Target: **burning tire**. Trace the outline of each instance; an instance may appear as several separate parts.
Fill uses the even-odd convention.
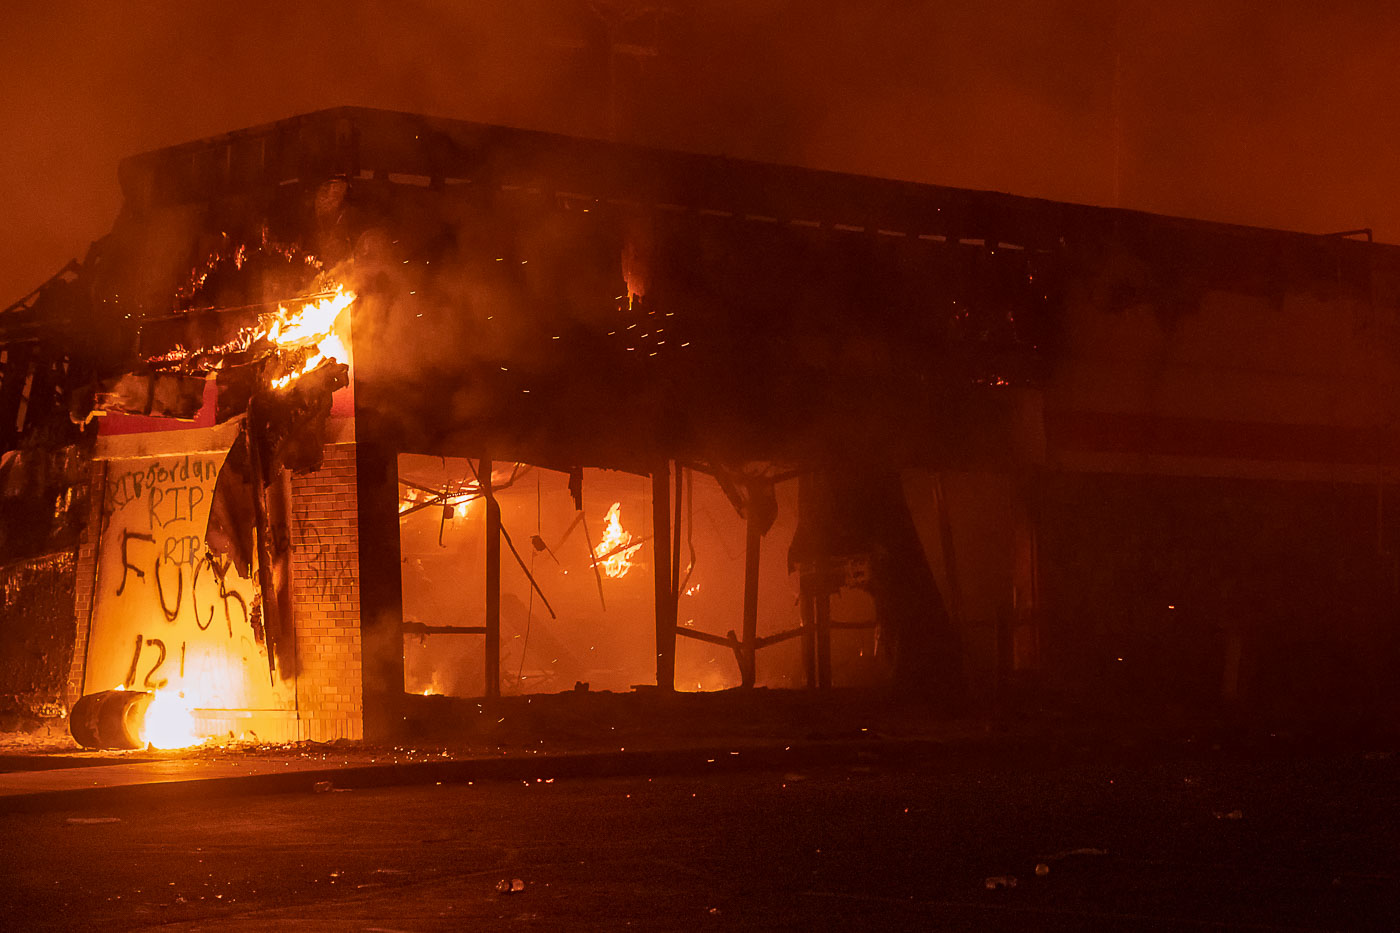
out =
[[[142,691],[108,690],[83,696],[74,706],[70,715],[70,731],[74,739],[83,747],[103,749],[134,749],[143,747],[145,743],[140,738],[145,714],[155,694]]]

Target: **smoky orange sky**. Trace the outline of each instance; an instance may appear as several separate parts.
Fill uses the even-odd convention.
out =
[[[1005,0],[798,2],[794,0],[547,0],[286,2],[173,0],[8,0],[0,30],[0,115],[0,304],[18,298],[108,230],[119,207],[116,164],[125,155],[331,106],[350,104],[420,112],[802,165],[1315,232],[1374,226],[1380,239],[1400,241],[1400,5],[1390,0]]]

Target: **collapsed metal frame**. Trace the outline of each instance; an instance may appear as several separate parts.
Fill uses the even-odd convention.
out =
[[[842,573],[837,562],[800,570],[799,626],[763,636],[757,634],[759,577],[763,530],[756,512],[750,508],[745,515],[744,583],[740,634],[731,629],[723,636],[682,626],[678,621],[679,596],[687,578],[681,577],[682,507],[687,474],[693,478],[695,466],[669,459],[651,472],[652,534],[642,540],[651,542],[654,565],[654,624],[657,688],[674,692],[677,638],[687,638],[731,650],[740,673],[740,689],[756,687],[758,651],[798,637],[802,640],[803,671],[808,689],[832,687],[831,633],[836,630],[866,630],[878,627],[878,621],[843,622],[831,618],[830,602]],[[484,620],[482,625],[437,625],[407,621],[400,623],[403,634],[483,636],[484,697],[501,697],[501,544],[503,539],[534,591],[549,608],[548,600],[506,533],[492,475],[493,460],[482,457],[471,466],[477,482],[477,497],[486,500],[484,536],[485,554]],[[447,501],[445,495],[415,505],[401,515]],[[795,472],[764,481],[771,485],[802,477]],[[590,561],[596,575],[600,559],[589,540]]]

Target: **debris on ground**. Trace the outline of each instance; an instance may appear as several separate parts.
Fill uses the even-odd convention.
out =
[[[986,878],[984,882],[984,887],[988,890],[1008,889],[1017,887],[1018,883],[1017,877],[1008,875],[992,876]]]
[[[502,879],[496,883],[495,889],[498,894],[505,895],[520,893],[524,890],[525,884],[522,879],[516,878],[512,879]]]
[[[1081,847],[1062,851],[1049,856],[1045,857],[1044,862],[1052,862],[1072,857],[1083,856],[1108,856],[1108,849],[1088,847]]]

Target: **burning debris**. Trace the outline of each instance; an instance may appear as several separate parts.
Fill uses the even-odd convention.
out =
[[[273,378],[270,385],[273,390],[284,389],[301,376],[326,363],[344,362],[350,364],[349,346],[340,337],[337,328],[343,314],[355,300],[356,294],[338,285],[333,294],[305,303],[293,314],[280,304],[265,338],[290,358],[302,358],[299,367]]]
[[[152,748],[165,750],[178,749],[200,744],[202,739],[197,733],[194,711],[182,692],[167,690],[146,691],[126,689],[123,684],[114,689],[85,695],[75,705],[70,716],[70,729],[75,740],[84,747],[118,749]]]
[[[614,502],[606,515],[604,533],[594,551],[595,562],[609,578],[623,578],[632,567],[632,560],[645,542],[645,539],[634,544],[632,535],[622,528],[620,517],[621,502]]]

